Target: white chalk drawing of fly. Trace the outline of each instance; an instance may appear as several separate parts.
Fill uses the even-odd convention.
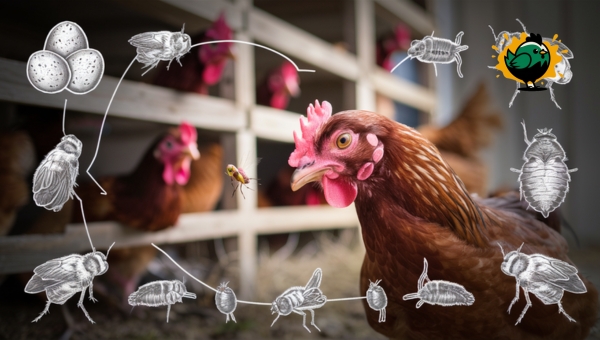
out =
[[[379,284],[382,280],[378,280],[374,282],[370,282],[366,295],[367,302],[370,308],[376,311],[380,311],[378,322],[386,322],[386,308],[388,301],[387,296],[383,288]]]
[[[80,291],[81,295],[77,306],[81,308],[88,320],[92,323],[94,322],[88,313],[83,304],[86,289],[89,289],[89,299],[94,302],[98,301],[93,296],[93,281],[94,277],[104,274],[108,269],[107,256],[114,243],[109,248],[105,255],[98,251],[94,251],[85,255],[74,254],[48,261],[38,266],[34,270],[34,274],[25,287],[25,293],[34,294],[45,291],[48,299],[45,307],[41,314],[31,322],[37,322],[42,316],[48,312],[51,303],[62,305],[73,296]]]
[[[551,46],[558,45],[558,49],[557,53],[563,58],[554,66],[555,70],[555,76],[542,79],[547,83],[543,85],[549,90],[551,99],[558,109],[561,109],[556,100],[552,86],[554,83],[562,85],[569,83],[573,77],[573,73],[568,59],[573,59],[575,54],[563,43],[555,38],[542,37],[542,41]],[[496,35],[491,25],[489,26],[495,39],[495,43],[492,48],[499,54],[508,46],[513,39],[519,39],[522,33],[520,32],[513,32],[503,31]],[[510,108],[519,92],[520,83],[516,81],[516,89],[509,103],[509,108]],[[516,19],[522,27],[524,33],[529,34],[526,29],[525,25],[518,19]],[[494,65],[487,68],[496,69]]]
[[[523,289],[527,303],[520,315],[515,325],[519,324],[525,315],[526,311],[532,306],[528,293],[532,293],[546,305],[557,304],[559,312],[566,316],[569,321],[576,322],[572,317],[568,315],[561,304],[561,300],[565,291],[578,294],[586,293],[587,289],[577,274],[578,270],[573,266],[563,261],[539,254],[528,255],[520,252],[523,244],[515,252],[514,250],[505,255],[502,246],[498,243],[504,258],[500,268],[505,275],[516,277],[516,297],[512,300],[508,310],[509,315],[512,306],[519,300],[520,288]]]
[[[168,70],[172,61],[175,60],[181,65],[180,58],[190,51],[191,47],[191,37],[184,33],[185,24],[180,32],[171,32],[167,31],[153,32],[147,32],[135,35],[129,41],[130,44],[137,48],[137,54],[136,58],[138,62],[144,64],[144,68],[148,68],[148,70],[142,74],[142,76],[157,66],[160,61],[168,61],[167,70]]]
[[[437,63],[444,64],[448,64],[454,62],[457,64],[457,72],[459,77],[463,78],[463,75],[461,71],[462,60],[459,53],[468,49],[468,45],[460,45],[463,34],[465,33],[462,31],[458,33],[454,42],[448,39],[433,37],[433,31],[431,36],[426,36],[421,40],[413,40],[408,51],[408,56],[398,63],[389,73],[393,73],[396,68],[405,61],[410,58],[411,59],[417,58],[420,62],[433,63],[436,76],[437,76]]]
[[[449,306],[464,305],[468,306],[472,305],[475,301],[473,294],[469,292],[460,284],[442,280],[430,280],[427,275],[428,263],[424,257],[424,268],[418,282],[418,292],[404,295],[402,300],[421,299],[416,303],[416,308],[420,308],[425,303],[433,305]]]
[[[509,170],[520,174],[518,180],[520,184],[521,199],[524,197],[529,204],[529,207],[546,217],[563,203],[569,189],[570,173],[578,170],[577,168],[569,170],[565,162],[567,160],[565,152],[560,144],[559,144],[555,135],[551,133],[552,129],[542,129],[534,136],[532,141],[529,141],[527,137],[526,124],[522,122],[524,133],[524,139],[527,145],[522,159],[526,161],[522,166],[521,170],[513,168]]]
[[[311,324],[313,326],[320,332],[314,321],[314,309],[320,308],[327,302],[327,298],[322,292],[319,287],[321,283],[322,276],[322,272],[320,268],[317,268],[308,282],[304,287],[298,286],[292,287],[283,292],[272,304],[271,310],[272,314],[278,314],[271,326],[272,327],[279,317],[289,315],[293,312],[303,316],[303,327],[310,332],[310,330],[306,325],[306,315],[305,310],[310,311],[312,317]]]
[[[128,297],[128,301],[131,306],[138,306],[140,305],[154,307],[168,305],[166,322],[168,323],[171,306],[177,302],[182,303],[182,298],[196,299],[196,294],[188,292],[183,282],[178,280],[161,280],[148,283],[141,286]]]

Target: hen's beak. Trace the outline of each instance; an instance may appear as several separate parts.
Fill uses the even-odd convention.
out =
[[[300,89],[297,81],[295,80],[286,80],[285,89],[291,96],[296,97],[300,94]]]
[[[333,169],[329,166],[316,165],[314,164],[307,167],[298,168],[293,174],[291,180],[291,187],[294,192],[298,190],[308,183],[318,181],[320,181],[323,175]]]
[[[186,148],[183,151],[183,155],[185,155],[189,156],[193,159],[196,160],[200,158],[200,153],[197,147],[197,143],[190,143],[190,145]]]

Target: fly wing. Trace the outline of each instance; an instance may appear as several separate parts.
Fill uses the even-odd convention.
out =
[[[86,276],[90,276],[83,265],[83,257],[77,254],[73,254],[67,256],[45,262],[45,263],[38,266],[34,269],[34,273],[40,278],[45,281],[66,282],[78,282],[82,281],[82,278]]]
[[[532,275],[532,281],[548,283],[565,290],[574,293],[585,293],[587,290],[585,286],[577,274],[577,269],[573,266],[563,261],[551,258],[541,255],[532,255],[531,259],[535,263],[534,271]]]
[[[305,288],[307,291],[312,288],[318,288],[320,285],[322,277],[322,272],[321,268],[317,268],[313,273],[312,277],[311,278],[306,285]]]
[[[147,32],[139,34],[132,37],[128,42],[135,47],[149,49],[162,49],[164,44],[161,38],[164,34],[157,34],[160,32]]]
[[[326,302],[327,300],[320,289],[316,287],[307,289],[303,292],[304,301],[295,309],[301,310],[310,309],[314,309],[322,307]]]
[[[68,160],[69,155],[59,150],[54,150],[46,156],[46,157],[39,166],[34,174],[33,187],[33,197],[36,204],[49,210],[60,211],[65,203],[72,195],[72,188],[74,184],[74,180],[77,175],[77,171]]]
[[[47,288],[46,293],[49,301],[53,303],[62,305],[74,295],[79,292],[86,288],[81,283],[70,281],[72,282],[65,282],[58,284],[53,285]]]
[[[34,294],[39,293],[56,284],[60,283],[59,281],[49,280],[44,280],[39,276],[35,274],[34,274],[29,281],[26,286],[24,290],[27,293]]]

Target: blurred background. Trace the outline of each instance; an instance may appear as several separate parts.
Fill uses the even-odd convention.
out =
[[[214,294],[186,277],[186,286],[199,297],[173,306],[168,324],[164,322],[166,307],[137,307],[131,312],[126,297],[144,283],[159,279],[181,279],[183,273],[148,244],[152,242],[162,247],[200,279],[215,287],[227,281],[239,298],[270,302],[288,287],[306,284],[316,266],[324,269],[322,291],[330,298],[359,296],[358,277],[364,252],[354,208],[336,209],[327,206],[318,187],[307,186],[295,193],[288,187],[293,170],[287,164],[299,118],[316,99],[330,101],[335,112],[352,109],[371,110],[416,128],[435,143],[471,192],[481,196],[518,187],[517,176],[508,169],[522,167],[525,147],[520,121],[526,121],[530,140],[538,129],[551,128],[568,155],[567,167],[580,169],[571,175],[570,191],[561,207],[574,232],[562,231],[571,244],[572,258],[582,272],[600,287],[600,210],[595,208],[595,194],[600,185],[596,171],[600,164],[596,85],[600,72],[594,65],[600,49],[594,40],[600,3],[595,1],[308,0],[227,0],[211,1],[171,0],[100,0],[89,2],[66,0],[60,2],[26,1],[0,4],[0,206],[0,310],[0,337],[13,339],[38,338],[312,338],[320,335],[305,332],[298,315],[281,318],[272,328],[269,307],[238,305],[235,323],[227,323],[214,306]],[[83,302],[97,324],[91,326],[76,305],[77,295],[63,306],[56,305],[36,324],[29,323],[43,310],[45,297],[25,294],[22,289],[36,266],[53,258],[90,251],[77,203],[70,201],[57,214],[34,205],[30,189],[35,168],[61,138],[63,100],[68,99],[65,130],[82,140],[77,192],[81,196],[94,245],[103,251],[116,241],[109,257],[110,270],[93,281],[99,303]],[[84,29],[90,47],[102,52],[105,68],[103,80],[93,92],[80,96],[69,93],[45,94],[33,89],[24,72],[30,54],[43,49],[46,36],[55,25],[67,19]],[[518,17],[530,32],[552,38],[555,34],[575,55],[569,60],[574,75],[571,83],[553,85],[558,109],[547,91],[520,93],[509,108],[516,84],[488,67],[496,64],[493,32],[522,32]],[[240,44],[211,44],[195,47],[167,70],[165,60],[142,77],[142,64],[133,61],[137,50],[127,41],[138,33],[163,31],[180,32],[183,26],[194,42],[234,39],[256,42],[285,54],[300,68],[317,72],[299,72],[286,59],[266,49]],[[333,302],[316,311],[322,338],[382,338],[367,325],[361,302]],[[181,139],[184,121],[197,128],[196,144],[201,157],[182,167],[190,176],[186,183],[166,184],[161,176],[164,161],[153,156],[168,138]],[[433,34],[452,41],[463,30],[462,78],[458,77],[456,63],[437,65],[437,78],[432,64],[407,59],[392,74],[388,71],[405,58],[411,41]],[[85,172],[93,158],[103,116],[119,79],[125,75],[108,114],[96,160],[90,172],[110,194],[103,197]],[[224,172],[229,162],[246,171],[251,181],[241,187]]]

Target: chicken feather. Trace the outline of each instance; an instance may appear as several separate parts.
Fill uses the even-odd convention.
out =
[[[577,322],[571,322],[558,313],[555,305],[545,305],[533,297],[533,306],[519,325],[514,326],[519,314],[506,312],[515,294],[515,280],[499,270],[504,257],[496,243],[508,250],[515,250],[525,242],[522,251],[528,254],[542,254],[572,264],[567,255],[568,247],[564,238],[555,230],[524,209],[515,194],[482,200],[471,197],[460,180],[442,158],[436,147],[413,129],[371,112],[361,111],[345,111],[329,117],[327,113],[320,113],[312,122],[311,131],[301,138],[297,138],[296,149],[290,158],[290,165],[297,167],[291,182],[293,190],[313,181],[320,181],[330,204],[337,206],[347,205],[354,201],[366,250],[360,279],[361,291],[368,290],[369,280],[382,279],[381,285],[388,297],[386,323],[378,323],[378,313],[373,311],[364,303],[369,323],[376,331],[394,339],[471,338],[519,339],[585,339],[596,319],[599,294],[589,281],[579,274],[587,289],[586,295],[566,293],[562,300],[564,308]],[[412,301],[403,301],[402,296],[413,291],[422,270],[423,257],[429,261],[428,276],[461,284],[474,295],[476,302],[471,306],[442,307],[425,305],[417,310]],[[526,301],[522,297],[512,310],[523,309]]]

